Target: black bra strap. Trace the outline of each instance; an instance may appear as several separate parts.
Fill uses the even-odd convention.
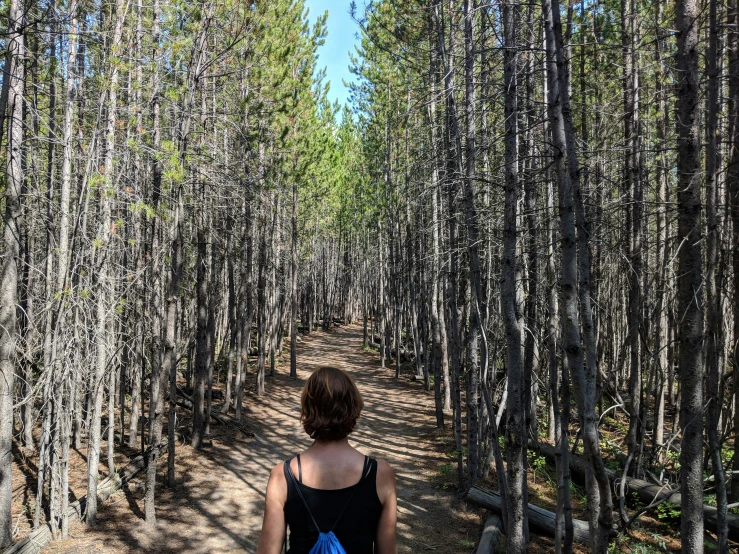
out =
[[[290,462],[289,460],[284,463],[284,470],[287,477],[292,481],[297,492],[310,516],[315,526],[319,533],[321,532],[319,527],[312,513],[309,508],[300,488],[295,480],[295,477],[290,467]]]
[[[301,463],[300,454],[297,454],[297,463],[299,472],[298,479],[299,482],[302,483],[302,468]]]

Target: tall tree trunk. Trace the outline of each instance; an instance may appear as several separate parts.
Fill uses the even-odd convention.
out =
[[[298,260],[297,253],[298,231],[297,217],[298,195],[297,183],[293,183],[292,190],[291,234],[291,290],[290,341],[290,379],[297,379],[297,328],[298,306]]]
[[[702,279],[701,231],[700,150],[699,127],[698,43],[699,29],[697,0],[678,0],[676,6],[677,51],[676,57],[678,102],[676,115],[677,139],[677,185],[679,251],[678,256],[678,281],[677,312],[680,318],[678,325],[679,370],[681,389],[680,415],[681,443],[680,459],[681,507],[681,542],[684,551],[699,554],[703,552],[703,533],[704,527],[702,507],[703,481],[702,467],[703,419],[702,409],[703,397],[703,317],[701,297]]]
[[[165,350],[160,367],[158,359],[153,361],[150,386],[150,403],[149,418],[150,432],[149,436],[151,449],[147,463],[144,504],[145,518],[146,524],[152,526],[156,523],[155,504],[155,497],[157,462],[159,458],[163,416],[163,388],[167,375],[165,371],[167,362]],[[160,112],[160,99],[158,91],[158,75],[156,65],[153,76],[153,87],[156,92],[152,100],[153,140],[154,150],[158,152],[161,145]],[[154,0],[152,15],[152,37],[154,58],[158,50],[160,35],[159,16],[159,0]],[[161,186],[163,166],[160,160],[155,159],[152,168],[152,188],[157,196]],[[165,316],[165,324],[169,327],[170,323],[169,298],[167,298],[167,312]],[[175,218],[179,215],[175,211]],[[156,342],[160,337],[155,337]],[[173,252],[172,263],[174,263]]]
[[[116,0],[115,20],[110,53],[111,62],[110,87],[108,92],[104,165],[104,181],[103,188],[100,192],[100,210],[102,215],[99,236],[96,314],[96,355],[95,370],[92,381],[93,399],[93,408],[89,432],[87,500],[85,519],[87,524],[91,526],[95,525],[97,513],[97,488],[100,447],[101,420],[104,389],[103,383],[108,362],[110,297],[112,289],[109,279],[109,267],[111,228],[111,197],[115,196],[114,163],[118,83],[119,79],[119,63],[118,58],[127,5],[123,0]],[[107,471],[112,472],[114,468],[109,467]]]
[[[534,41],[537,34],[535,23],[536,4],[532,4],[527,7],[527,53],[525,82],[526,90],[526,135],[521,143],[522,149],[521,158],[525,158],[524,200],[527,214],[528,240],[528,294],[526,298],[526,327],[529,331],[525,333],[523,367],[525,390],[529,397],[525,407],[526,415],[525,429],[531,439],[538,441],[537,398],[537,381],[536,374],[539,368],[539,345],[542,336],[538,330],[543,327],[538,317],[539,287],[540,272],[539,267],[539,223],[537,207],[537,174],[534,133],[538,116],[535,105],[534,84],[535,80]]]
[[[733,258],[732,265],[734,298],[733,311],[733,342],[732,346],[733,364],[735,368],[739,365],[739,303],[735,297],[739,289],[739,0],[730,0],[728,13],[729,43],[728,69],[729,83],[729,98],[730,130],[729,143],[730,147],[726,177],[726,185],[731,201],[731,214],[733,235],[730,240]],[[734,370],[734,420],[733,424],[734,436],[734,451],[739,453],[739,371]],[[734,455],[732,464],[731,501],[735,502],[739,501],[739,456]]]
[[[667,271],[669,260],[668,235],[666,209],[668,186],[667,162],[665,153],[663,148],[657,160],[656,176],[657,186],[656,228],[657,234],[657,263],[662,263],[657,276],[654,333],[654,356],[657,367],[657,382],[653,449],[657,450],[663,445],[664,433],[665,385],[668,371],[667,362],[667,353],[668,345],[666,339],[668,322],[666,301]],[[662,55],[663,57],[663,39],[655,41],[655,60],[657,64],[655,90],[658,113],[656,133],[658,142],[663,143],[666,135],[667,123],[665,92],[663,83],[664,73]],[[661,0],[656,0],[655,7],[656,34],[661,37],[663,12]]]
[[[631,196],[631,202],[627,205],[626,232],[630,234],[626,237],[628,257],[629,295],[628,321],[630,354],[629,377],[629,429],[627,437],[628,456],[633,459],[635,466],[641,428],[642,364],[640,339],[642,302],[641,294],[642,262],[641,248],[642,204],[640,192],[641,188],[638,164],[638,101],[636,56],[634,50],[634,21],[636,17],[634,2],[630,0],[621,0],[621,28],[624,71],[623,91],[624,101],[624,139],[626,143],[624,169],[625,193]]]
[[[9,24],[7,40],[8,56],[6,60],[8,85],[8,102],[4,234],[4,255],[2,263],[2,278],[0,282],[0,520],[0,546],[5,547],[12,543],[12,478],[13,402],[16,350],[16,311],[18,274],[17,259],[20,248],[18,237],[21,213],[20,208],[20,194],[24,178],[22,164],[24,136],[22,116],[25,78],[24,71],[25,44],[24,29],[24,6],[20,0],[11,0],[9,10]]]
[[[467,387],[467,413],[468,483],[473,484],[479,480],[480,453],[478,436],[479,432],[479,406],[480,360],[478,356],[478,344],[482,321],[482,314],[485,310],[482,296],[481,267],[479,252],[479,227],[476,204],[477,189],[476,178],[476,136],[475,113],[476,104],[475,87],[475,61],[476,57],[474,27],[476,8],[476,0],[465,0],[465,111],[466,118],[465,157],[465,180],[466,220],[470,269],[469,277],[472,294],[470,310],[470,325],[468,339],[467,353],[469,364],[466,381]],[[483,346],[482,355],[486,360],[488,355],[487,348]],[[457,155],[461,157],[461,148],[457,147]],[[457,116],[452,113],[455,123]],[[455,134],[459,136],[458,127]]]
[[[245,382],[245,375],[248,368],[248,361],[254,306],[253,281],[252,272],[254,235],[253,230],[254,224],[251,202],[252,198],[251,190],[247,187],[245,198],[244,213],[245,227],[246,257],[245,263],[242,267],[242,280],[245,284],[246,305],[245,310],[239,309],[241,314],[239,347],[237,365],[237,379],[235,389],[236,394],[235,403],[235,417],[240,420],[243,398],[243,389]]]
[[[458,244],[458,230],[456,198],[459,186],[459,176],[464,175],[461,140],[454,105],[454,75],[447,49],[439,2],[434,2],[432,7],[436,30],[439,55],[444,76],[444,86],[446,102],[444,143],[446,156],[448,187],[448,222],[449,260],[448,281],[445,302],[449,310],[449,316],[447,336],[450,351],[453,423],[456,446],[459,484],[464,487],[465,479],[462,430],[460,373],[461,369],[461,341],[459,308],[460,286]],[[452,31],[454,27],[450,21],[449,43],[453,46],[455,41]]]
[[[207,264],[207,248],[206,229],[204,222],[197,225],[197,272],[196,291],[197,297],[196,310],[197,316],[195,372],[195,377],[193,395],[193,411],[191,445],[195,449],[201,448],[204,440],[205,420],[205,397],[208,372],[208,358],[207,329],[208,317]],[[205,187],[205,183],[201,183],[201,187]],[[205,216],[201,213],[199,219]]]
[[[506,365],[508,377],[508,391],[506,425],[507,480],[508,484],[506,526],[507,545],[510,552],[522,553],[526,551],[527,541],[527,524],[524,507],[526,480],[524,461],[526,451],[524,438],[525,432],[522,346],[521,311],[517,301],[517,250],[518,231],[517,227],[519,191],[518,166],[518,76],[517,11],[513,3],[503,0],[501,7],[502,12],[505,106],[505,206],[501,279],[501,299],[506,338]]]
[[[260,238],[257,267],[258,276],[257,291],[257,357],[256,384],[256,395],[263,395],[265,392],[265,384],[264,386],[267,340],[267,283],[267,235],[266,222],[265,218],[261,218],[264,223]],[[277,214],[273,214],[273,218],[277,218]]]
[[[706,297],[707,309],[705,342],[708,403],[706,417],[706,431],[708,438],[716,492],[718,553],[723,554],[728,551],[727,499],[725,474],[721,453],[719,422],[721,410],[719,354],[723,340],[722,333],[721,296],[716,274],[719,263],[719,247],[720,243],[718,210],[719,198],[717,137],[718,131],[718,95],[719,91],[718,56],[717,0],[709,0],[709,40],[707,56],[708,92],[706,100],[706,209],[707,213],[706,260]]]
[[[593,552],[606,554],[612,530],[612,505],[610,487],[600,451],[595,411],[596,395],[597,356],[590,303],[590,257],[579,182],[579,175],[568,92],[569,80],[564,53],[558,0],[543,0],[542,5],[545,28],[548,82],[548,112],[555,152],[555,162],[559,193],[559,206],[562,258],[561,280],[562,300],[561,309],[562,341],[575,391],[577,404],[582,426],[582,435],[586,456],[592,468],[594,480],[590,480],[587,484],[590,498],[600,497],[600,504],[591,506],[593,520],[597,515],[598,529],[593,538]],[[577,236],[574,230],[577,217]],[[580,327],[582,311],[582,336]]]

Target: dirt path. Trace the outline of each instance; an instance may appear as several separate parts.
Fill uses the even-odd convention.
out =
[[[265,490],[270,468],[308,446],[310,440],[299,425],[299,392],[310,372],[321,365],[333,365],[346,370],[354,377],[365,400],[365,407],[359,425],[351,437],[352,444],[370,456],[385,459],[395,468],[399,490],[398,552],[420,552],[459,553],[471,551],[479,536],[480,516],[456,500],[451,473],[445,475],[449,461],[443,451],[452,450],[450,438],[435,431],[432,395],[422,390],[420,384],[406,379],[394,380],[394,370],[380,369],[377,354],[361,351],[361,327],[349,326],[304,337],[298,348],[298,381],[292,381],[286,376],[288,365],[277,366],[277,377],[267,379],[267,395],[258,398],[250,391],[245,399],[245,418],[256,435],[251,438],[231,427],[213,426],[213,445],[200,452],[194,452],[187,445],[178,449],[178,485],[174,490],[159,489],[158,525],[151,530],[143,524],[143,490],[135,485],[113,497],[101,510],[98,527],[92,531],[76,525],[72,530],[72,539],[51,545],[49,551],[69,553],[88,552],[167,552],[200,553],[255,552],[261,526]]]

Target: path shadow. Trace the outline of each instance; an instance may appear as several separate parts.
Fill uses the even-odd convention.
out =
[[[311,441],[299,424],[300,392],[311,371],[323,365],[333,365],[346,370],[354,377],[365,399],[365,410],[350,441],[365,453],[388,461],[395,468],[399,490],[398,542],[400,553],[417,552],[430,548],[440,553],[469,552],[460,542],[479,523],[477,515],[467,512],[452,490],[440,490],[435,481],[438,467],[447,462],[441,444],[435,441],[433,395],[423,390],[421,383],[394,379],[394,370],[379,368],[377,355],[361,351],[362,326],[347,326],[303,336],[298,348],[298,380],[289,379],[289,363],[278,366],[275,376],[266,380],[266,395],[256,396],[251,387],[244,397],[243,416],[254,436],[247,436],[233,425],[211,425],[212,446],[198,453],[178,443],[177,452],[177,486],[172,489],[157,487],[157,525],[150,529],[143,521],[143,489],[132,486],[124,491],[126,501],[101,509],[98,527],[83,534],[86,541],[93,541],[97,552],[126,552],[202,554],[209,552],[255,552],[259,541],[267,481],[273,467],[309,446]],[[55,552],[68,553],[81,551],[79,541]],[[159,472],[162,476],[167,470],[164,463]]]

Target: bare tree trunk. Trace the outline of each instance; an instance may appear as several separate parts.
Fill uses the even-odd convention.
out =
[[[657,250],[657,262],[661,263],[657,283],[654,332],[654,361],[657,366],[657,382],[653,449],[657,450],[662,446],[664,439],[665,384],[668,371],[667,362],[667,308],[665,300],[667,283],[667,270],[669,263],[668,233],[666,216],[667,188],[667,164],[664,148],[658,157],[656,173],[657,189],[657,215],[656,219],[658,243]],[[664,142],[667,126],[665,108],[665,92],[663,84],[664,74],[662,57],[663,53],[663,40],[656,40],[655,45],[655,58],[657,66],[655,93],[659,112],[656,133],[659,143]],[[655,5],[656,35],[661,36],[662,5],[661,0],[656,0]]]
[[[69,7],[69,15],[71,22],[71,30],[68,38],[67,71],[64,118],[62,135],[63,146],[62,178],[59,211],[59,236],[57,282],[57,291],[63,291],[67,279],[69,254],[69,210],[72,180],[73,132],[73,123],[75,96],[75,71],[77,63],[77,43],[78,37],[77,0],[72,0]]]
[[[211,286],[208,294],[207,309],[208,315],[206,329],[207,359],[207,365],[205,407],[204,424],[203,433],[205,437],[210,437],[210,423],[212,408],[213,375],[215,362],[216,336],[215,331],[215,313],[218,305],[217,298],[218,293],[217,282],[217,277],[220,273],[221,256],[219,247],[216,242],[215,234],[211,230],[210,237],[211,246],[210,251],[210,263],[211,267],[210,276]]]
[[[221,409],[224,414],[228,413],[230,408],[233,391],[232,385],[233,377],[233,373],[237,351],[238,328],[240,319],[237,308],[237,298],[235,274],[233,257],[228,256],[226,260],[226,268],[228,292],[228,317],[229,325],[227,326],[228,338],[224,340],[224,347],[228,343],[227,362],[227,371],[224,395],[224,402]],[[228,215],[227,224],[227,237],[226,252],[233,252],[233,243],[232,239],[233,231],[233,218]]]
[[[525,517],[524,500],[526,481],[524,462],[526,451],[524,438],[525,432],[522,345],[522,313],[517,300],[517,251],[518,231],[517,227],[519,191],[518,166],[518,75],[517,10],[511,2],[504,0],[501,4],[503,31],[504,87],[505,95],[505,206],[501,279],[501,299],[506,338],[506,365],[508,376],[508,391],[506,425],[507,493],[506,527],[507,545],[509,552],[525,553],[527,544],[527,522]]]
[[[163,355],[161,367],[158,360],[153,360],[150,387],[150,403],[149,418],[150,430],[149,443],[151,448],[147,462],[146,485],[144,503],[146,524],[151,526],[156,523],[154,498],[155,500],[156,472],[161,438],[163,407],[163,395],[162,388],[166,378],[165,367],[167,360]],[[160,117],[160,98],[157,90],[152,100],[153,138],[153,144],[155,151],[159,150],[161,142]],[[154,0],[152,17],[153,25],[152,32],[155,58],[158,50],[160,36],[159,17],[159,0]],[[153,190],[157,196],[161,186],[163,167],[159,160],[155,158],[152,169]],[[156,67],[153,76],[155,92],[157,88],[158,76]],[[166,324],[169,325],[169,297]],[[156,342],[160,337],[155,337]]]
[[[718,553],[725,554],[728,550],[728,535],[726,481],[721,452],[719,421],[721,409],[719,351],[723,342],[722,327],[720,281],[718,283],[716,272],[719,265],[719,246],[720,242],[718,209],[719,199],[717,138],[718,126],[718,95],[719,91],[718,56],[717,0],[709,0],[709,41],[706,59],[708,79],[708,94],[706,100],[706,208],[707,212],[706,263],[706,297],[707,309],[705,342],[708,403],[706,417],[706,427],[713,470],[716,494]]]
[[[729,47],[728,65],[729,85],[729,97],[730,101],[728,113],[732,114],[729,127],[730,131],[729,141],[730,147],[726,177],[726,186],[731,199],[731,215],[733,231],[731,243],[734,247],[732,265],[734,297],[733,318],[733,342],[732,346],[733,364],[735,368],[739,365],[739,303],[735,297],[739,289],[739,248],[737,248],[739,232],[739,0],[730,0],[728,9]],[[734,437],[734,451],[739,453],[739,371],[734,370],[734,419],[733,423]],[[734,455],[732,464],[731,497],[732,502],[739,501],[739,456]]]
[[[298,305],[298,264],[297,251],[298,233],[297,216],[298,194],[297,183],[293,183],[292,190],[291,234],[291,304],[290,327],[290,379],[297,379],[297,327]]]
[[[100,193],[100,208],[102,216],[100,228],[100,246],[98,252],[98,265],[96,315],[96,358],[95,371],[92,382],[93,398],[93,408],[89,432],[88,455],[88,483],[87,490],[86,523],[92,527],[96,522],[97,510],[97,488],[100,447],[101,419],[104,389],[103,383],[108,362],[110,296],[112,292],[109,280],[109,244],[111,233],[111,198],[114,194],[114,163],[118,83],[119,79],[119,62],[115,59],[119,54],[124,21],[128,4],[122,0],[116,0],[115,22],[110,54],[113,59],[111,63],[110,88],[108,93],[104,169],[104,188]],[[112,472],[113,468],[109,467],[107,471]]]
[[[254,302],[252,272],[254,234],[253,229],[253,214],[251,204],[252,196],[248,188],[245,195],[245,213],[244,217],[245,223],[246,258],[242,271],[242,282],[246,283],[245,293],[246,297],[245,315],[240,308],[241,315],[239,344],[237,366],[237,374],[235,390],[236,394],[235,403],[235,417],[240,420],[243,397],[243,389],[245,382],[245,375],[248,368],[248,356],[250,344]]]
[[[582,435],[586,456],[592,466],[594,479],[587,482],[590,498],[600,495],[600,504],[592,506],[592,519],[598,520],[598,529],[593,538],[593,552],[606,553],[612,530],[612,506],[610,486],[600,452],[595,411],[596,395],[597,356],[590,304],[590,262],[587,233],[583,210],[568,91],[568,76],[563,47],[559,0],[543,0],[542,5],[545,27],[548,79],[548,111],[554,147],[559,196],[559,207],[562,253],[562,304],[561,308],[562,340],[576,394],[576,399],[582,426]],[[580,325],[581,319],[578,307],[578,295],[581,305],[583,330],[581,339]],[[578,234],[574,233],[576,215]]]
[[[442,370],[445,366],[447,378],[445,392],[449,399],[448,372],[448,360],[442,330],[445,326],[443,303],[441,310],[439,306],[441,302],[440,277],[440,248],[438,214],[438,170],[435,162],[432,171],[432,188],[431,195],[433,259],[432,264],[432,291],[430,301],[430,308],[433,339],[433,351],[431,355],[431,362],[433,366],[436,422],[437,428],[444,428],[444,409],[448,410],[442,399]],[[436,125],[432,118],[431,125]]]
[[[461,343],[459,302],[460,290],[457,211],[455,199],[458,193],[458,183],[460,176],[464,174],[461,139],[457,125],[456,110],[451,108],[454,101],[454,75],[449,57],[440,12],[440,3],[435,1],[432,7],[436,30],[439,55],[444,76],[444,86],[446,102],[444,143],[446,155],[448,187],[449,268],[448,273],[449,279],[444,302],[448,306],[450,318],[448,322],[448,344],[450,348],[453,426],[456,445],[459,486],[464,486],[465,480],[461,411],[462,410],[460,376],[461,366]],[[454,43],[453,26],[450,21],[449,41],[453,48]]]
[[[256,391],[256,395],[263,395],[265,391],[264,379],[265,373],[267,338],[267,309],[266,302],[267,298],[266,283],[267,278],[266,274],[267,270],[267,229],[263,228],[261,233],[258,256],[257,269],[258,276],[257,291],[257,352]],[[277,214],[272,214],[275,219]]]
[[[703,552],[703,535],[704,527],[702,507],[703,476],[702,471],[703,409],[703,315],[701,303],[702,273],[701,239],[700,144],[699,135],[698,40],[699,32],[697,0],[678,0],[676,6],[677,52],[676,56],[677,74],[677,171],[678,239],[680,243],[678,257],[678,325],[679,369],[681,389],[680,426],[682,432],[680,457],[681,507],[681,538],[683,551],[699,554]]]
[[[470,271],[469,276],[472,295],[471,302],[467,353],[469,365],[466,378],[467,390],[466,398],[467,412],[468,484],[476,484],[479,479],[480,452],[478,439],[479,427],[479,402],[480,360],[478,356],[478,344],[484,309],[482,294],[481,275],[481,266],[479,254],[479,228],[476,204],[477,189],[476,180],[476,142],[475,109],[476,105],[474,65],[476,57],[474,27],[476,0],[465,0],[465,111],[466,118],[465,157],[465,177],[466,223],[468,235],[468,249],[470,261]],[[487,349],[483,346],[482,355],[486,361],[488,354]],[[461,149],[457,148],[457,154],[461,157]],[[459,135],[458,127],[455,134]],[[455,122],[456,115],[452,113]]]
[[[181,186],[176,193],[177,198],[170,230],[171,256],[171,271],[168,289],[165,320],[164,347],[161,370],[153,372],[152,379],[158,379],[160,384],[155,409],[152,410],[150,448],[147,464],[145,503],[145,516],[147,525],[154,525],[156,521],[155,498],[157,463],[159,458],[163,423],[164,397],[163,391],[168,377],[170,384],[168,446],[168,485],[174,486],[175,409],[176,403],[176,347],[177,341],[176,330],[178,297],[183,268],[183,254],[180,224],[183,204]]]
[[[207,333],[208,311],[207,274],[207,247],[205,223],[200,222],[197,229],[197,280],[196,284],[197,300],[197,315],[195,377],[193,395],[193,411],[191,445],[195,449],[201,448],[204,440],[205,418],[205,398],[208,369],[208,354]],[[206,183],[201,183],[200,187],[204,187]],[[197,217],[201,218],[205,215],[201,214]]]
[[[627,437],[628,453],[638,466],[641,462],[636,463],[637,450],[640,442],[642,381],[641,326],[642,294],[641,296],[642,263],[641,246],[642,206],[640,177],[638,165],[638,94],[636,56],[634,50],[634,21],[636,16],[634,3],[629,0],[621,0],[621,27],[624,68],[623,92],[624,98],[624,139],[626,143],[624,171],[626,194],[631,196],[631,203],[625,207],[628,212],[626,219],[627,242],[629,286],[629,303],[628,322],[630,355],[629,378],[629,429]]]
[[[524,344],[523,371],[525,391],[528,396],[525,411],[526,416],[525,429],[531,439],[538,442],[538,423],[537,414],[538,392],[536,375],[539,369],[539,344],[542,338],[539,330],[543,327],[538,314],[540,269],[539,262],[539,221],[537,207],[537,174],[534,133],[538,116],[535,106],[534,84],[535,78],[534,41],[537,34],[535,22],[536,3],[532,3],[527,7],[526,46],[527,51],[525,86],[526,135],[523,141],[521,158],[525,160],[524,200],[527,214],[527,225],[529,234],[527,263],[528,269],[525,326],[529,331],[525,333]]]
[[[8,84],[8,102],[4,234],[4,255],[2,263],[2,278],[0,282],[0,519],[0,546],[4,547],[12,544],[12,478],[13,402],[16,350],[16,312],[18,273],[17,260],[20,248],[18,237],[21,213],[20,208],[20,194],[24,178],[22,165],[24,134],[22,117],[24,89],[24,59],[25,55],[24,20],[24,8],[21,0],[11,0],[9,10],[9,26],[7,39],[8,57],[6,61]]]

